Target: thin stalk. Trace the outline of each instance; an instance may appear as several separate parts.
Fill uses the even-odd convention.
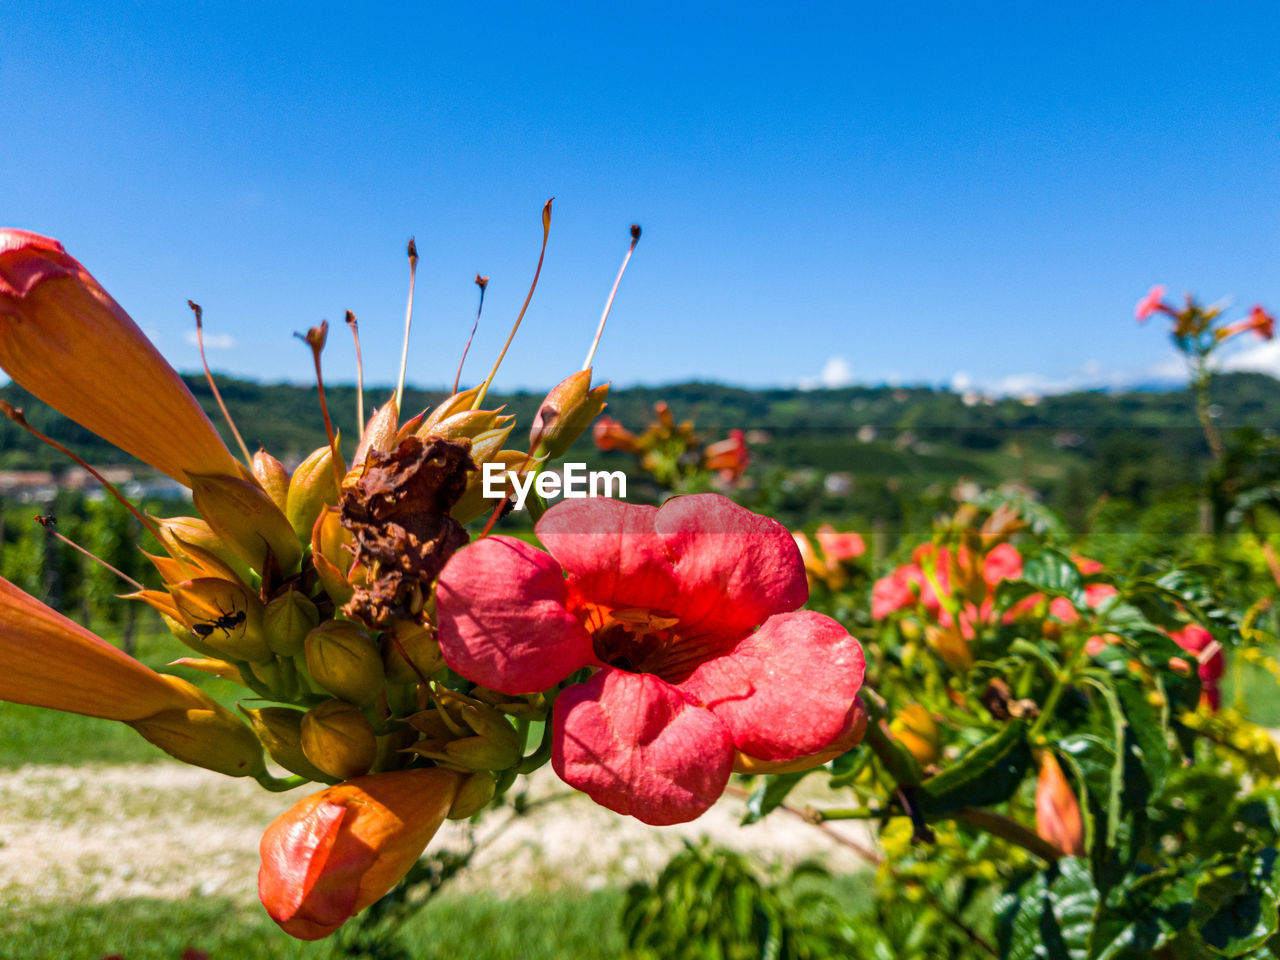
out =
[[[243,439],[228,411],[211,373],[206,357],[203,337],[202,314],[202,307],[188,299],[188,304],[195,316],[198,347],[207,381],[218,405],[243,454],[246,466],[252,469],[253,460]]]
[[[471,409],[478,409],[491,385],[526,312],[538,282],[544,259],[550,227],[553,197],[544,204],[542,216],[544,234],[540,253],[534,277],[524,302],[508,337],[490,373],[483,383],[474,401]]]

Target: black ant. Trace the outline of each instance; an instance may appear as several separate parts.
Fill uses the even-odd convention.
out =
[[[219,616],[205,621],[195,623],[192,627],[193,632],[202,639],[206,639],[216,630],[222,630],[228,637],[232,631],[245,623],[246,613],[233,607],[231,612],[224,612],[218,606]]]
[[[34,520],[46,528],[50,528],[56,526],[57,520],[55,516],[51,515],[42,515],[38,514],[34,516]]]

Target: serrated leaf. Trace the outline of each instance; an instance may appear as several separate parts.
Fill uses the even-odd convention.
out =
[[[1157,794],[1163,789],[1173,759],[1170,750],[1168,736],[1160,711],[1148,701],[1146,690],[1131,682],[1115,683],[1115,691],[1122,705],[1132,735],[1141,753],[1141,759],[1153,793]]]
[[[1083,579],[1077,567],[1066,554],[1051,548],[1045,548],[1027,558],[1024,563],[1021,581],[1034,587],[1036,591],[1052,595],[1068,597],[1077,607],[1083,605]]]
[[[943,771],[922,783],[919,795],[923,812],[927,815],[941,815],[966,807],[988,806],[1008,800],[1015,792],[1032,763],[1032,755],[1026,739],[1026,726],[1023,720],[1013,720],[998,733],[969,751]]]

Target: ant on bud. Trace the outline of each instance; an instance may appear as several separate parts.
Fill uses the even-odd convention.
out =
[[[245,612],[234,607],[234,604],[231,612],[225,612],[219,607],[219,616],[208,620],[195,623],[192,627],[192,631],[203,640],[208,638],[215,630],[222,630],[224,634],[229,636],[231,631],[241,626],[246,620]]]

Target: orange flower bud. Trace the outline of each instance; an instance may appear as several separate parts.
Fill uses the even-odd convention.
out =
[[[394,396],[389,401],[375,411],[365,426],[353,459],[353,467],[358,466],[364,462],[370,450],[388,451],[394,447],[399,427],[399,409]]]
[[[284,510],[286,506],[290,477],[288,472],[280,461],[262,449],[253,455],[252,466],[253,476],[279,509]]]
[[[94,433],[185,485],[192,474],[238,474],[240,469],[194,396],[129,316],[73,257],[55,240],[22,231],[0,229],[0,364],[17,384]]]
[[[369,721],[357,707],[344,701],[330,699],[308,711],[302,718],[300,728],[301,746],[306,759],[316,767],[336,779],[347,779],[368,773],[377,758],[377,740]]]
[[[205,520],[193,517],[174,517],[155,520],[165,549],[175,558],[191,558],[206,575],[221,576],[210,563],[209,557],[213,557],[234,573],[243,583],[249,579],[249,568],[231,548],[221,540]]]
[[[281,571],[288,574],[298,566],[302,553],[298,539],[285,516],[258,484],[238,477],[218,475],[194,475],[190,477],[196,507],[212,529],[238,556],[254,570],[262,571],[268,549],[273,553]]]
[[[165,676],[164,680],[185,697],[190,705],[162,711],[146,718],[130,722],[131,726],[147,740],[177,759],[230,776],[255,776],[264,771],[265,765],[261,746],[251,730],[230,712],[190,683],[177,677]]]
[[[927,766],[937,760],[940,754],[940,729],[927,709],[918,703],[912,703],[902,708],[890,724],[890,731],[907,749],[922,767]]]
[[[259,598],[237,582],[217,578],[205,577],[170,585],[169,591],[182,620],[198,640],[201,648],[206,647],[223,652],[234,659],[261,662],[272,659],[263,628],[263,608]]]
[[[609,396],[609,384],[603,383],[593,389],[591,385],[591,369],[571,374],[551,389],[533,419],[533,425],[529,430],[529,449],[552,458],[564,456],[605,407],[605,398]]]
[[[454,801],[461,777],[454,772],[434,768],[405,770],[365,777],[332,786],[297,803],[269,825],[260,845],[259,896],[269,915],[289,934],[300,939],[317,940],[334,932],[347,920],[385,895],[416,861],[438,829]]]
[[[297,467],[290,481],[285,511],[288,521],[298,538],[305,538],[310,536],[317,519],[326,506],[332,507],[338,504],[337,483],[333,467],[333,450],[327,445],[316,450]]]
[[[433,435],[432,431],[436,424],[451,416],[460,412],[470,410],[480,390],[485,384],[481,384],[467,390],[456,393],[445,399],[422,421],[417,430],[418,436],[425,437]]]
[[[618,421],[606,416],[601,416],[596,422],[593,428],[593,440],[598,449],[605,451],[611,451],[615,450],[638,455],[641,451],[639,439],[635,434],[628,430]]]
[[[1085,852],[1083,821],[1079,803],[1054,754],[1047,749],[1038,753],[1039,771],[1035,801],[1037,834],[1042,838],[1052,844],[1068,856],[1080,856]]]
[[[348,577],[353,563],[353,553],[347,548],[355,543],[353,535],[342,525],[339,512],[336,507],[324,509],[316,521],[311,536],[312,562],[325,592],[336,606],[341,606],[351,599],[354,589]]]

